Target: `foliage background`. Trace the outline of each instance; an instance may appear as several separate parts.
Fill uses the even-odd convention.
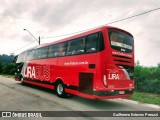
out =
[[[2,54],[4,55],[0,55],[0,74],[14,75],[16,67],[15,63],[13,61],[14,56],[12,55],[8,55]]]
[[[135,81],[135,87],[136,91],[148,93],[153,93],[160,94],[160,63],[156,66],[152,67],[148,67],[142,66],[140,65],[139,61],[137,61],[135,67],[134,79]]]

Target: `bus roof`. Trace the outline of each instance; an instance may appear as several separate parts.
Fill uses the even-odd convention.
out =
[[[124,30],[111,26],[103,26],[95,28],[88,30],[84,30],[84,32],[82,31],[81,33],[74,35],[73,35],[69,37],[68,37],[58,40],[48,43],[42,44],[33,48],[28,49],[22,52],[25,52],[33,49],[40,48],[47,46],[49,46],[53,44],[60,43],[65,41],[74,39],[79,37],[83,37],[83,36],[97,32],[102,31],[102,29],[107,29],[111,28],[119,30],[127,33],[132,36],[130,33]]]
[[[102,26],[104,27],[100,27],[89,30],[85,30],[87,31],[83,30],[86,32],[83,32],[83,31],[78,34],[70,36],[71,37],[68,37],[58,40],[45,44],[39,46],[36,48],[39,48],[47,46],[54,44],[63,42],[69,40],[76,39],[74,38],[82,37],[86,35],[101,31],[103,28],[113,28],[115,27],[107,26]]]

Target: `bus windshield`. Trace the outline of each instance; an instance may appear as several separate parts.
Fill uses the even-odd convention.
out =
[[[133,48],[133,37],[123,32],[117,31],[119,30],[110,29],[108,33],[109,33],[110,44],[112,48],[119,51],[128,53],[132,52]]]

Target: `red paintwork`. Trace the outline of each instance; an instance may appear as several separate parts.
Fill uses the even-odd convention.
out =
[[[22,82],[31,84],[35,85],[46,88],[50,89],[54,89],[56,87],[48,85],[39,83],[34,82],[25,80]]]
[[[105,48],[103,51],[96,53],[71,56],[60,57],[56,58],[52,58],[37,60],[33,60],[29,62],[28,66],[49,66],[50,68],[50,77],[49,81],[54,82],[59,78],[64,82],[62,83],[66,84],[74,86],[79,86],[79,82],[78,84],[79,78],[79,72],[84,72],[93,73],[94,75],[93,87],[96,91],[100,91],[123,90],[134,90],[134,85],[133,86],[129,86],[129,84],[134,84],[133,80],[127,80],[123,71],[114,64],[121,64],[130,66],[134,66],[134,49],[132,53],[125,53],[125,54],[119,51],[113,50],[110,46],[109,40],[108,38],[107,29],[112,28],[114,27],[105,26],[105,27],[98,28],[93,30],[76,35],[72,37],[66,38],[62,40],[43,45],[39,46],[40,47],[51,45],[60,42],[65,41],[89,34],[100,31],[102,31],[104,39]],[[132,95],[131,94],[112,96],[105,96],[89,95],[80,93],[77,91],[69,89],[64,90],[68,93],[73,94],[87,98],[93,99],[96,98],[102,99],[123,98],[129,97]],[[112,57],[112,52],[115,52],[122,53],[122,56],[131,56],[130,63],[125,64],[120,62],[114,62],[115,57]],[[103,77],[104,75],[108,76],[108,71],[111,70],[116,70],[116,73],[120,74],[122,79],[120,80],[109,80],[107,77],[107,85],[104,85],[103,81]],[[76,62],[85,62],[85,61],[89,63],[90,64],[96,64],[96,69],[90,69],[88,68],[88,64],[78,65],[64,65],[65,63]],[[54,89],[54,86],[33,82],[25,80],[24,81],[24,82],[44,87],[52,89]],[[116,28],[115,28],[128,34],[131,34],[127,32]],[[122,60],[125,58],[121,58],[118,60]],[[119,85],[123,82],[123,86]],[[114,88],[111,87],[113,84]],[[49,80],[45,80],[43,81],[47,81]],[[110,87],[109,89],[108,86],[110,86]]]

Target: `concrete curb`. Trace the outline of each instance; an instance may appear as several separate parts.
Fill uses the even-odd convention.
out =
[[[119,99],[126,102],[135,104],[139,104],[149,107],[160,110],[160,106],[159,105],[149,104],[135,101],[126,99]]]

